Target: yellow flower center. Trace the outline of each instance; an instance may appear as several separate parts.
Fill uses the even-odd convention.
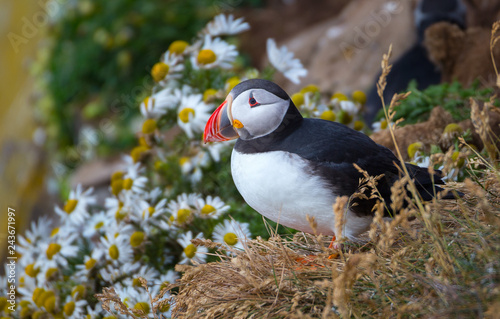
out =
[[[332,100],[337,99],[339,101],[347,101],[348,99],[346,95],[340,92],[337,92],[333,94],[331,98]]]
[[[103,227],[104,226],[104,222],[103,221],[99,221],[99,222],[95,224],[94,228],[97,230]]]
[[[193,244],[189,244],[184,248],[184,252],[187,258],[191,259],[195,256],[197,249]]]
[[[463,166],[465,163],[465,159],[462,157],[460,157],[460,152],[458,151],[454,151],[452,155],[452,160],[456,165],[459,168],[463,167]]]
[[[55,227],[51,232],[50,236],[53,237],[57,234],[58,234],[59,230],[60,230],[59,227]]]
[[[150,305],[146,302],[137,302],[133,308],[137,310],[141,310],[146,314],[150,312]]]
[[[204,49],[200,51],[197,57],[197,62],[200,64],[206,65],[212,63],[216,61],[216,56],[214,52],[212,50],[208,49]]]
[[[143,243],[145,235],[144,233],[140,231],[137,231],[133,233],[130,238],[130,243],[133,248],[137,247]]]
[[[367,98],[364,92],[362,91],[357,90],[352,93],[352,97],[353,101],[357,102],[362,105],[364,105],[366,102]]]
[[[226,81],[226,91],[229,92],[238,84],[241,82],[240,78],[235,76],[230,78]]]
[[[160,286],[160,291],[167,287],[169,284],[170,286],[170,282],[168,281],[164,281]]]
[[[168,73],[169,69],[169,66],[166,64],[162,62],[158,62],[152,67],[151,74],[155,82],[158,82],[164,79]]]
[[[41,298],[40,299],[41,295],[46,291],[44,289],[40,287],[36,287],[33,292],[32,296],[32,300],[39,308],[41,305],[41,303],[39,302]]]
[[[126,215],[126,213],[122,211],[123,204],[121,203],[120,203],[121,204],[120,206],[115,213],[115,219],[118,221],[124,220],[123,219]]]
[[[223,238],[225,243],[226,243],[231,246],[233,246],[238,243],[238,239],[236,234],[232,233],[226,233]]]
[[[381,129],[383,130],[387,129],[388,125],[388,122],[386,120],[382,120],[384,121],[381,121]]]
[[[457,135],[462,133],[463,131],[459,124],[453,123],[451,123],[446,126],[443,132],[445,134],[453,135],[457,134]]]
[[[148,110],[148,107],[150,98],[149,96],[145,98],[144,98],[143,102],[145,106],[145,109]],[[154,99],[153,100],[154,102]]]
[[[58,268],[50,268],[46,271],[45,276],[46,280],[50,280],[54,278],[55,278],[55,276],[58,272]]]
[[[119,252],[118,247],[114,244],[109,247],[108,252],[111,258],[115,260],[117,260],[119,257]]]
[[[130,178],[128,178],[123,181],[123,189],[128,190],[130,190],[131,189],[133,184],[133,180]]]
[[[6,306],[8,302],[6,297],[0,297],[0,309],[2,309],[3,310],[5,306]]]
[[[132,282],[132,286],[135,287],[140,287],[142,286],[140,281],[139,278],[134,278]]]
[[[354,129],[358,131],[361,131],[364,127],[364,122],[359,120],[358,120],[354,122]]]
[[[46,312],[42,310],[37,310],[39,311],[35,311],[32,315],[31,318],[34,319],[42,319],[46,316]]]
[[[151,206],[147,208],[147,210],[150,217],[154,215],[153,214],[155,213],[155,208]]]
[[[335,121],[336,117],[335,113],[331,110],[327,110],[323,112],[322,113],[320,116],[321,119],[332,121]]]
[[[123,180],[115,180],[111,182],[111,193],[116,196],[120,193],[123,188]]]
[[[97,261],[96,259],[91,258],[85,262],[85,266],[86,270],[90,270],[91,269],[96,265]]]
[[[130,154],[135,164],[141,160],[142,156],[149,148],[144,146],[137,146],[133,148]]]
[[[169,303],[165,303],[167,304],[164,304],[159,308],[160,312],[168,312],[170,308],[170,304]]]
[[[294,105],[298,107],[304,104],[305,98],[304,100],[304,95],[302,93],[298,92],[299,93],[294,93],[291,97],[292,101],[294,104]]]
[[[145,134],[150,134],[154,133],[157,128],[157,124],[156,120],[152,119],[148,119],[144,121],[142,128],[142,132]]]
[[[203,101],[207,102],[210,99],[216,95],[217,91],[217,90],[210,88],[206,90],[205,91],[203,94]]]
[[[338,118],[339,122],[346,125],[352,122],[353,118],[349,113],[343,110],[340,110],[338,114]]]
[[[182,156],[179,160],[179,165],[182,166],[187,163],[189,162],[190,158],[185,156],[183,158]]]
[[[183,123],[187,123],[189,122],[189,118],[190,114],[195,115],[195,110],[192,108],[187,108],[189,107],[182,109],[179,113],[179,118]]]
[[[71,296],[76,300],[84,299],[83,298],[86,292],[86,290],[85,286],[81,285],[77,285],[72,289]]]
[[[78,200],[74,199],[69,199],[66,203],[64,207],[64,211],[68,214],[71,214],[76,207],[78,203]]]
[[[188,45],[187,41],[177,40],[173,42],[172,42],[169,47],[168,50],[170,53],[179,55],[183,53]]]
[[[150,147],[145,137],[143,136],[139,138],[139,146],[141,146],[145,147],[150,148]]]
[[[25,267],[25,273],[29,276],[34,278],[38,274],[40,270],[39,267],[35,268],[34,264],[30,264]],[[2,309],[1,306],[0,309]]]
[[[407,151],[408,155],[410,158],[414,158],[415,154],[423,148],[423,144],[420,142],[415,142],[417,143],[413,143],[408,146]]]
[[[61,245],[60,245],[56,243],[50,243],[46,251],[47,258],[50,260],[52,259],[54,255],[58,253],[61,249]]]
[[[70,301],[64,305],[63,310],[63,311],[66,316],[71,316],[73,313],[75,309],[75,303],[74,301]]]
[[[53,292],[51,293],[53,294],[44,299],[43,305],[45,308],[47,312],[51,313],[54,311],[56,304],[56,298]]]
[[[120,171],[118,171],[114,172],[111,176],[111,180],[112,182],[118,180],[122,180],[124,175],[124,172]]]
[[[300,90],[300,93],[304,94],[309,92],[316,93],[314,92],[319,92],[319,88],[315,85],[311,84],[304,87]]]
[[[209,215],[216,211],[216,209],[211,205],[206,204],[201,210],[201,214],[204,215]]]
[[[177,222],[180,224],[184,224],[189,218],[191,214],[191,211],[188,209],[179,209],[177,213]]]

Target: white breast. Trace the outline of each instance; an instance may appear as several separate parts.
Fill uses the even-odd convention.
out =
[[[243,154],[233,150],[231,164],[232,176],[238,190],[248,204],[258,212],[266,217],[283,225],[305,232],[313,232],[305,215],[314,216],[317,224],[317,232],[326,235],[334,235],[335,219],[333,207],[336,198],[331,188],[321,177],[311,174],[307,161],[296,154],[280,151],[250,154]],[[369,227],[372,218],[359,218],[348,212],[343,235],[353,239]]]

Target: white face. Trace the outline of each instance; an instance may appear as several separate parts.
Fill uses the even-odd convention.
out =
[[[241,139],[247,140],[267,135],[276,130],[281,123],[289,107],[289,100],[284,100],[277,96],[263,89],[251,89],[241,93],[232,101],[231,110],[231,116],[233,120],[233,124]],[[243,126],[239,128],[237,124],[239,122]]]

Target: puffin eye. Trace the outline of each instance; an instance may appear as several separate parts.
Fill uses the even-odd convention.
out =
[[[255,98],[254,98],[252,94],[251,94],[249,98],[249,103],[250,107],[255,107],[260,105],[260,102],[259,104]]]

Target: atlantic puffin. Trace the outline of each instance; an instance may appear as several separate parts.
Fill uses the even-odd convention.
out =
[[[248,205],[264,216],[283,225],[311,234],[313,230],[306,218],[307,214],[314,217],[317,224],[316,233],[335,237],[335,219],[332,207],[338,196],[350,196],[358,190],[361,175],[353,164],[357,165],[373,176],[384,175],[379,181],[377,187],[389,208],[392,183],[400,178],[399,161],[389,149],[376,143],[366,135],[337,122],[303,117],[286,92],[274,82],[260,79],[252,79],[241,82],[232,89],[223,103],[216,109],[207,122],[204,132],[204,142],[219,142],[237,138],[231,157],[231,173],[236,187]],[[372,208],[376,200],[354,199],[348,208],[343,236],[356,242],[361,234],[369,229],[373,216]],[[410,164],[405,164],[424,200],[429,200],[443,189],[435,185],[444,183],[438,174],[431,176],[426,169]],[[388,217],[395,212],[388,211],[384,212]]]

